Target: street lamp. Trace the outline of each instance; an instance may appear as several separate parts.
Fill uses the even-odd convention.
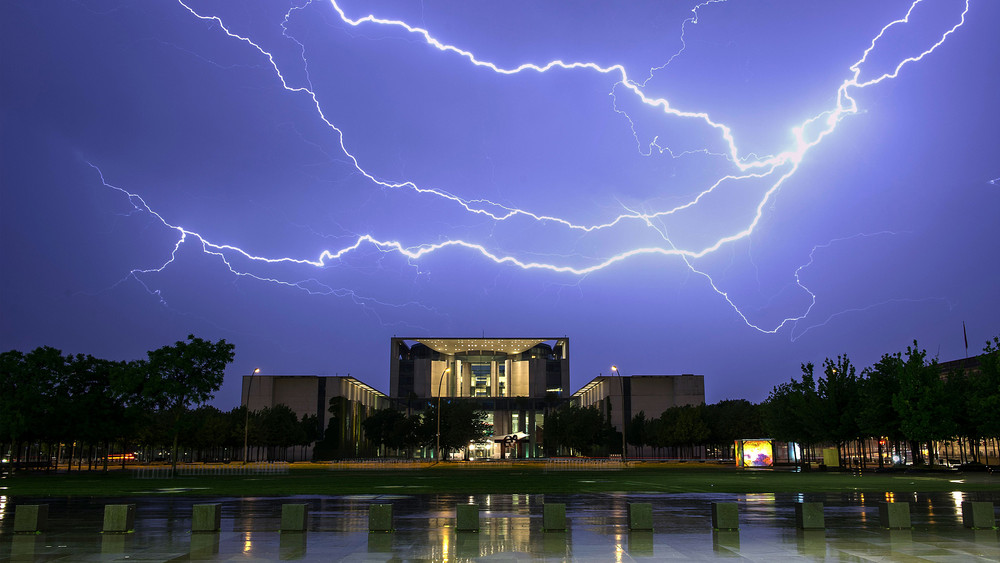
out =
[[[441,385],[446,374],[450,372],[450,367],[447,367],[442,373],[439,379],[437,414],[437,433],[436,438],[437,442],[436,446],[438,459],[437,461],[441,460],[440,432],[441,410]]]
[[[248,461],[248,429],[250,397],[250,392],[252,387],[253,377],[260,372],[260,368],[255,368],[251,373],[247,388],[247,396],[245,416],[244,435],[244,461],[243,459],[244,466]]]
[[[625,435],[627,423],[625,409],[624,410],[625,402],[624,385],[622,377],[616,365],[612,365],[611,370],[617,374],[619,379],[621,392],[621,403],[622,425],[622,459],[624,463],[626,460],[626,435]]]

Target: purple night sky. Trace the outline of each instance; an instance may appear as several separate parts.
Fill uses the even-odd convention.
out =
[[[225,410],[239,404],[239,378],[259,366],[262,374],[351,374],[387,392],[390,336],[570,337],[572,390],[617,363],[623,374],[705,374],[708,402],[740,397],[760,402],[774,385],[799,374],[798,364],[846,353],[862,368],[916,340],[941,361],[964,357],[963,320],[972,354],[1000,331],[1000,3],[988,0],[811,2],[745,1],[600,3],[425,1],[14,1],[0,5],[2,89],[0,191],[0,349],[46,346],[113,359],[132,359],[189,335],[236,343],[236,358],[214,403]]]

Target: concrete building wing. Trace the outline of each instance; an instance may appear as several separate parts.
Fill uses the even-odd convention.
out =
[[[672,407],[689,405],[694,406],[705,403],[704,375],[683,374],[683,375],[635,375],[623,377],[615,376],[598,376],[586,384],[571,396],[571,400],[582,407],[598,406],[604,413],[610,397],[612,425],[620,431],[623,426],[623,414],[626,422],[642,411],[647,418],[657,418],[664,411]]]

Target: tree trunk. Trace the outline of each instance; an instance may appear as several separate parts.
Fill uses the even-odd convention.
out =
[[[173,442],[171,456],[171,474],[176,476],[177,466],[177,457],[179,437],[179,433],[176,429],[174,433]]]

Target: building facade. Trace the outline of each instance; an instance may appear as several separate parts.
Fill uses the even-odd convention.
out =
[[[611,408],[610,419],[613,427],[620,432],[624,426],[623,421],[629,421],[641,411],[648,418],[656,418],[668,408],[687,405],[696,406],[705,403],[704,375],[683,374],[675,375],[598,376],[582,387],[572,395],[572,401],[582,407],[597,406],[606,417],[609,402]]]
[[[372,412],[389,407],[390,403],[386,395],[361,381],[349,376],[284,375],[248,375],[243,377],[241,404],[248,407],[252,412],[282,404],[288,406],[300,419],[305,415],[316,416],[319,422],[321,444],[327,444],[332,450],[331,454],[337,457],[357,457],[363,453],[360,449],[364,443],[361,422]],[[313,445],[294,454],[296,458],[313,459]]]
[[[242,403],[254,411],[284,403],[298,416],[315,415],[325,433],[316,450],[332,457],[359,457],[371,454],[360,423],[373,412],[390,407],[409,413],[424,411],[439,401],[458,400],[473,401],[478,409],[486,412],[491,438],[472,445],[461,457],[474,459],[525,458],[542,457],[546,414],[571,401],[582,407],[597,406],[609,421],[618,432],[641,410],[651,419],[672,407],[705,403],[704,375],[635,375],[626,377],[598,376],[570,396],[569,338],[455,338],[393,337],[390,342],[390,389],[387,395],[350,376],[243,376]],[[434,447],[423,448],[417,455],[435,457]],[[312,447],[303,453],[308,459],[313,454]]]
[[[390,397],[398,404],[421,404],[429,400],[459,398],[473,400],[486,412],[494,440],[473,445],[470,453],[472,458],[537,457],[542,455],[541,430],[544,426],[545,413],[568,399],[569,384],[569,338],[413,338],[393,337],[390,343]],[[509,446],[498,440],[507,436]]]

